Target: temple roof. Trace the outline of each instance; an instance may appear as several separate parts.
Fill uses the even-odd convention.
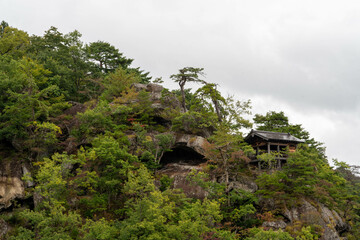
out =
[[[244,140],[247,142],[252,142],[252,139],[256,137],[256,136],[265,140],[266,141],[276,141],[287,142],[300,143],[304,143],[305,141],[301,139],[297,138],[293,136],[289,133],[275,132],[265,131],[255,130],[251,130],[251,132],[246,136]]]

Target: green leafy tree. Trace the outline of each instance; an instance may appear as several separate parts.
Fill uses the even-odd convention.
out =
[[[26,32],[19,30],[15,28],[9,27],[7,23],[3,21],[0,26],[0,55],[9,55],[13,58],[18,59],[22,58],[25,54],[26,51],[29,46],[30,42],[28,34]]]
[[[101,220],[95,221],[89,219],[88,218],[86,222],[82,227],[83,237],[80,239],[89,240],[110,240],[117,239],[117,238],[120,234],[119,229],[111,222],[106,221],[103,217]]]
[[[226,100],[217,89],[217,85],[212,83],[206,83],[206,84],[197,90],[195,94],[196,95],[203,99],[204,103],[205,102],[209,99],[212,103],[218,118],[219,123],[220,121],[221,123],[224,117],[223,114],[224,105],[226,105]]]
[[[1,37],[4,33],[6,27],[9,27],[9,25],[6,21],[2,20],[0,24],[0,35]]]
[[[121,222],[120,227],[121,234],[120,239],[142,238],[151,239],[201,239],[208,233],[215,233],[215,236],[226,236],[226,239],[235,239],[231,233],[224,231],[219,231],[213,227],[215,223],[221,221],[222,217],[220,211],[220,206],[218,202],[214,200],[209,200],[190,202],[182,195],[170,190],[163,192],[156,190],[151,176],[145,167],[139,168],[138,175],[131,173],[124,189],[125,193],[136,197],[127,202],[128,209],[127,212],[128,218]]]
[[[0,59],[1,63],[0,70],[0,88],[1,98],[0,106],[1,116],[0,114],[1,123],[0,138],[12,142],[16,139],[21,140],[27,140],[33,132],[31,127],[35,121],[42,123],[48,121],[50,116],[54,117],[69,106],[65,101],[58,87],[54,85],[46,86],[49,72],[40,65],[30,59],[25,58],[20,60],[14,60]]]
[[[87,75],[90,69],[90,63],[88,60],[84,45],[81,41],[81,35],[77,30],[64,35],[63,33],[59,32],[57,28],[52,27],[45,32],[44,36],[31,36],[31,46],[29,49],[29,56],[43,64],[45,68],[51,71],[51,75],[49,78],[49,83],[56,84],[63,92],[66,97],[71,100],[81,100],[81,98],[86,98],[87,89],[86,87],[90,82],[87,81]]]
[[[262,229],[253,229],[250,233],[254,235],[251,237],[245,239],[250,240],[294,240],[294,239],[289,233],[285,232],[281,231],[283,230],[274,231],[271,229],[267,231],[266,231]]]
[[[123,95],[124,95],[125,91],[129,92],[132,84],[140,82],[140,78],[135,74],[131,73],[129,73],[124,69],[120,67],[119,68],[114,71],[116,72],[111,73],[104,79],[102,83],[105,89],[102,95],[102,97],[111,101],[112,100]]]
[[[93,42],[86,46],[86,50],[90,61],[93,61],[98,69],[98,71],[104,73],[113,72],[120,66],[125,69],[126,68],[130,65],[133,60],[131,59],[126,58],[122,56],[122,52],[121,54],[118,49],[106,42],[100,41],[96,41],[98,42]]]
[[[178,83],[180,87],[181,96],[182,102],[181,102],[183,110],[186,112],[187,111],[185,97],[185,84],[189,82],[203,82],[203,80],[199,79],[199,76],[204,75],[203,70],[203,68],[186,67],[181,69],[180,69],[178,74],[171,75],[170,77],[173,81]]]
[[[320,154],[325,158],[325,148],[323,147],[323,143],[318,142],[313,139],[315,138],[310,138],[309,132],[304,129],[300,124],[293,124],[289,123],[288,117],[282,112],[269,111],[266,115],[256,114],[253,120],[257,127],[257,130],[261,130],[277,132],[282,132],[289,133],[298,138],[304,140],[310,146],[317,149]]]
[[[55,240],[61,239],[66,240],[79,239],[79,229],[81,226],[81,218],[77,213],[73,212],[66,212],[62,209],[53,208],[49,211],[35,211],[25,210],[19,213],[19,217],[24,223],[25,228],[21,226],[15,229],[15,233],[6,239],[15,240],[22,239],[31,240],[35,239],[36,240],[44,239]]]

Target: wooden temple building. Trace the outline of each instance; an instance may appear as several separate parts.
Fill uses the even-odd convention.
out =
[[[253,147],[256,152],[254,156],[252,156],[250,164],[258,166],[259,169],[264,168],[281,168],[287,159],[286,151],[292,152],[296,151],[297,145],[300,143],[304,143],[305,141],[295,137],[288,133],[274,132],[267,131],[251,130],[251,132],[246,136],[244,140]],[[268,163],[261,160],[256,157],[264,153],[274,153],[275,159],[275,163]]]

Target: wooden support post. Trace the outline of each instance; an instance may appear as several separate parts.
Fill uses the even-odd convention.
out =
[[[267,143],[267,151],[270,155],[270,143]]]

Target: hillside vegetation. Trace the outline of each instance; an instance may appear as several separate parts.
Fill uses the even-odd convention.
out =
[[[114,46],[104,41],[83,44],[79,31],[63,34],[53,26],[41,36],[29,36],[25,31],[14,28],[3,21],[0,29],[0,239],[7,239],[201,239],[342,239],[357,239],[360,234],[360,179],[357,174],[357,167],[334,160],[335,167],[330,166],[322,143],[316,142],[300,124],[291,124],[283,112],[270,111],[263,115],[257,115],[250,121],[251,100],[239,101],[234,96],[223,96],[218,85],[205,79],[203,68],[186,67],[169,77],[179,84],[179,90],[170,90],[161,85],[161,78],[153,79],[147,71],[132,67],[132,59],[125,56]],[[293,153],[289,153],[287,164],[281,169],[259,170],[249,164],[249,156],[255,152],[244,140],[244,134],[253,127],[260,130],[287,132],[306,141]],[[180,151],[187,151],[189,158],[198,158],[196,164],[192,161],[183,175],[169,167],[182,167],[175,161]],[[198,89],[186,89],[188,82],[198,82]],[[274,156],[265,154],[260,157],[267,162],[274,161]],[[186,184],[181,188],[176,187],[180,180]],[[184,139],[186,146],[179,143]]]

